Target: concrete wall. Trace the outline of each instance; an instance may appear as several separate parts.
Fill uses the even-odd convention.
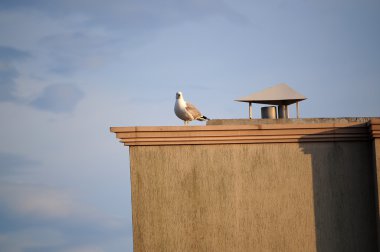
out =
[[[380,121],[369,127],[364,119],[357,120],[320,123],[313,121],[280,125],[257,124],[254,120],[235,127],[228,121],[223,127],[223,121],[219,121],[220,126],[192,127],[118,127],[111,129],[130,149],[134,245],[134,251],[324,251],[377,251],[379,214],[378,201],[379,154]]]
[[[135,251],[376,251],[376,225],[371,164],[369,156],[370,147],[367,141],[350,143],[259,144],[160,146],[130,147]]]

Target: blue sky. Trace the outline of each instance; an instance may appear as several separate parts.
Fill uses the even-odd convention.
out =
[[[300,104],[302,117],[380,116],[380,2],[376,0],[256,0],[122,1],[74,0],[57,1],[43,0],[30,1],[1,0],[0,5],[0,222],[0,250],[9,252],[32,251],[82,252],[91,251],[129,251],[132,247],[132,229],[128,148],[122,146],[109,131],[109,126],[162,125],[183,125],[175,116],[173,110],[176,91],[183,91],[185,99],[197,105],[204,114],[211,118],[247,118],[247,106],[233,100],[284,81],[309,99]],[[254,114],[258,115],[260,107],[254,106]]]

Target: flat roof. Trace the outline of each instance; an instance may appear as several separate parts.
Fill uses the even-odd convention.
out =
[[[367,142],[373,139],[380,139],[380,119],[360,118],[353,119],[347,118],[325,119],[312,118],[308,119],[300,119],[289,124],[290,120],[279,123],[281,120],[272,119],[272,123],[263,124],[261,119],[258,124],[251,124],[257,120],[244,120],[248,124],[243,124],[241,121],[236,124],[228,124],[228,121],[218,125],[210,125],[214,120],[208,121],[208,126],[148,126],[126,127],[111,127],[110,131],[116,134],[116,137],[126,146],[143,146],[194,145],[249,144],[282,143],[325,142],[339,142],[354,141]]]

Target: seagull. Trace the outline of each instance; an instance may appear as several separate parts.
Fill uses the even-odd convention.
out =
[[[175,113],[177,117],[184,121],[184,125],[188,125],[188,122],[194,120],[202,121],[209,120],[206,116],[202,115],[200,111],[193,105],[190,103],[185,101],[183,98],[182,92],[177,92],[176,95],[176,100],[174,108]]]

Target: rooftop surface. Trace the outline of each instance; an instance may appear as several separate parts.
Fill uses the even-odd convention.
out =
[[[274,143],[320,142],[349,141],[368,141],[372,138],[380,138],[380,118],[362,118],[317,118],[295,119],[241,119],[209,120],[207,126],[149,126],[127,127],[111,127],[111,132],[115,133],[120,142],[127,146],[182,145],[223,144]]]
[[[294,118],[284,119],[215,119],[207,121],[207,125],[250,125],[271,124],[305,124],[328,123],[346,123],[359,122],[366,123],[373,119],[380,119],[380,117],[343,117],[339,118],[302,118],[298,119]]]

